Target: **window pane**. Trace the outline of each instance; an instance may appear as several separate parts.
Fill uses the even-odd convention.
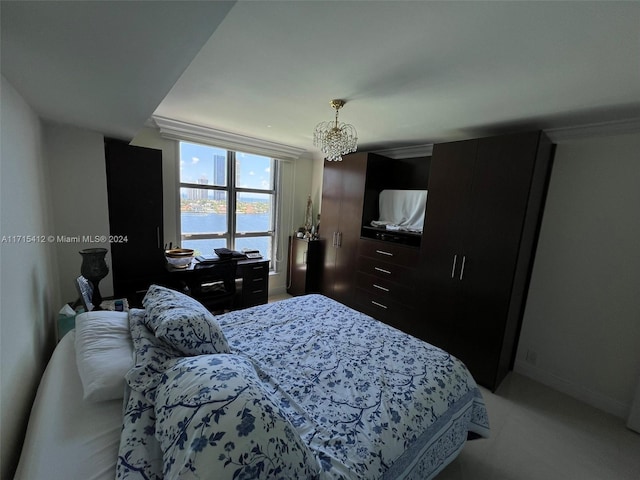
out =
[[[272,211],[273,195],[269,194],[262,194],[250,192],[242,192],[236,194],[236,232],[267,232],[272,230]]]
[[[181,227],[182,233],[227,233],[227,192],[225,191],[183,187],[180,189]]]
[[[272,159],[268,157],[238,152],[236,154],[236,186],[240,188],[246,188],[266,190],[273,190],[274,186]]]
[[[206,185],[227,186],[227,150],[218,148],[184,142],[180,142],[180,182]]]
[[[241,251],[246,248],[247,249],[259,250],[262,255],[264,259],[271,259],[271,253],[272,237],[268,236],[260,237],[237,238],[235,244],[236,242],[236,250]]]
[[[189,248],[195,250],[194,255],[208,254],[213,254],[215,248],[222,248],[226,247],[226,239],[222,238],[223,239],[209,239],[187,240],[182,240],[182,248]]]

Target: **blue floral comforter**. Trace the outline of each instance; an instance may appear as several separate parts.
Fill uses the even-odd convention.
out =
[[[126,406],[117,473],[118,478],[214,478],[431,479],[461,451],[468,435],[488,436],[488,417],[481,394],[465,366],[450,354],[320,295],[307,295],[214,317],[228,343],[229,353],[189,356],[153,335],[145,325],[144,310],[132,311],[129,318],[138,360],[127,378],[131,390]]]

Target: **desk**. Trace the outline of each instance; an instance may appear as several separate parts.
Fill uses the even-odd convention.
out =
[[[238,280],[241,280],[241,287],[237,289],[236,301],[234,303],[236,308],[244,308],[267,303],[268,299],[268,286],[269,260],[261,259],[243,259],[237,261],[236,275]],[[198,282],[200,277],[206,275],[207,268],[195,268],[198,263],[195,259],[187,268],[175,268],[167,263],[167,269],[169,276],[176,280],[180,280],[184,282],[188,285],[193,282]]]

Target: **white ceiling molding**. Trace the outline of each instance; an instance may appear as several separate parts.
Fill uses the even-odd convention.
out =
[[[177,140],[197,142],[231,150],[267,156],[281,160],[295,160],[305,153],[305,149],[246,136],[180,121],[160,116],[152,116],[153,120],[158,128],[162,137]]]
[[[546,129],[544,131],[553,143],[557,143],[577,139],[581,139],[599,136],[610,136],[634,133],[640,133],[640,118],[630,118],[621,120],[595,123],[566,127]],[[433,147],[433,143],[413,146],[393,148],[376,151],[376,153],[389,158],[396,159],[414,158],[432,155]]]
[[[600,136],[609,136],[640,132],[640,118],[631,118],[617,121],[613,121],[580,125],[576,126],[547,129],[544,130],[553,143],[557,143],[569,140]]]
[[[419,145],[386,149],[377,151],[374,153],[393,159],[401,159],[421,157],[427,157],[432,155],[433,144],[422,144],[424,145]]]

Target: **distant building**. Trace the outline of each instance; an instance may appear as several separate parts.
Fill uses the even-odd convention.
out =
[[[212,160],[213,182],[210,183],[207,175],[203,173],[197,181],[198,184],[203,185],[226,185],[226,157],[223,155],[214,155]],[[186,192],[182,197],[188,200],[204,200],[208,199],[217,200],[226,200],[226,192],[222,191],[205,189],[206,188],[185,188]]]

